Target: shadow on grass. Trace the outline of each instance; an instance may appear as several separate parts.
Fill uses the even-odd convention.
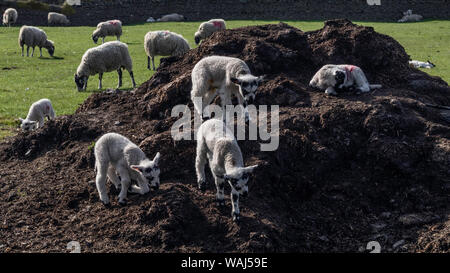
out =
[[[52,57],[39,57],[39,59],[46,60],[62,60],[65,58],[63,57],[54,56]]]

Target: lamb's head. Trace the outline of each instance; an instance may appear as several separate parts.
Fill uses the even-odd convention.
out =
[[[50,40],[47,40],[44,46],[47,50],[50,56],[54,56],[53,55],[55,51],[55,49],[54,42]]]
[[[151,187],[154,191],[155,190],[159,189],[160,181],[159,177],[160,173],[159,163],[160,157],[160,153],[158,152],[154,158],[154,159],[150,161],[148,159],[143,161],[138,165],[131,165],[130,167],[138,172],[143,180],[150,184],[150,189]]]
[[[200,30],[196,32],[194,36],[195,43],[198,45],[199,44],[201,39]]]
[[[20,128],[24,131],[30,131],[36,129],[38,123],[39,122],[26,119],[19,118],[19,119],[21,122]]]
[[[78,76],[76,73],[74,76],[74,80],[77,86],[78,91],[79,91],[85,90],[86,84],[87,86],[88,76],[82,75],[84,76]]]
[[[237,192],[244,197],[248,196],[248,181],[255,168],[259,167],[257,166],[259,165],[252,165],[254,166],[244,167],[234,169],[226,174],[224,176],[225,181],[229,183],[233,190]]]
[[[339,87],[343,84],[345,83],[347,75],[346,76],[346,72],[338,69],[336,70],[335,70],[333,74],[334,76],[335,83],[334,85],[335,87]]]
[[[93,40],[95,44],[97,44],[99,37],[98,32],[99,34],[99,30],[97,27],[97,29],[93,31],[92,37],[92,41]]]
[[[249,104],[253,104],[256,95],[256,91],[259,85],[263,80],[265,76],[261,76],[257,77],[250,74],[245,74],[241,75],[236,78],[232,77],[230,81],[239,86],[239,91],[244,99],[244,107],[245,107]]]

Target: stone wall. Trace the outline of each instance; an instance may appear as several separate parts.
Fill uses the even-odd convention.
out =
[[[128,24],[145,22],[148,17],[158,18],[162,15],[175,12],[185,15],[189,21],[205,20],[210,18],[239,19],[284,20],[323,20],[337,18],[347,18],[352,20],[381,21],[393,22],[401,18],[403,10],[411,9],[416,13],[422,14],[427,19],[450,19],[450,0],[323,0],[319,1],[315,0],[100,0],[81,0],[81,6],[75,6],[77,13],[69,17],[73,25],[95,25],[100,21],[114,18],[122,20],[124,24]],[[46,25],[45,11],[19,10],[19,24]],[[0,8],[2,12],[7,6],[0,1]],[[381,5],[368,5],[368,2],[381,2]],[[55,1],[47,1],[55,4]]]

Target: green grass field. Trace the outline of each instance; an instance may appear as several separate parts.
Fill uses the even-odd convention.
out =
[[[82,56],[87,49],[95,46],[91,39],[92,27],[42,27],[46,32],[49,38],[55,42],[56,50],[53,58],[49,57],[47,51],[43,48],[43,57],[39,58],[39,50],[36,50],[33,58],[21,57],[21,50],[17,42],[19,27],[0,27],[0,139],[8,135],[13,135],[18,124],[17,118],[26,116],[30,105],[35,101],[42,98],[49,98],[52,102],[57,115],[71,114],[92,92],[97,92],[98,76],[94,76],[90,78],[87,92],[77,92],[73,77]],[[386,23],[356,22],[360,24],[374,27],[376,31],[392,36],[402,44],[413,59],[425,61],[429,59],[437,65],[433,70],[426,70],[429,74],[441,76],[447,83],[450,79],[450,21],[424,21],[426,22],[404,24]],[[146,69],[146,55],[143,48],[143,40],[146,33],[152,30],[169,30],[182,34],[190,43],[191,47],[195,47],[193,36],[200,22],[185,22],[183,23],[151,23],[136,25],[124,26],[123,31],[122,41],[128,44],[133,61],[135,78],[138,85],[146,81],[152,76],[153,72]],[[323,22],[285,21],[287,23],[304,31],[319,29],[323,26]],[[234,28],[251,25],[278,23],[278,21],[227,21],[227,28]],[[114,88],[117,83],[117,72],[104,73],[103,82],[103,89]],[[128,73],[124,72],[122,89],[131,89],[131,83]],[[116,39],[108,36],[107,41]]]

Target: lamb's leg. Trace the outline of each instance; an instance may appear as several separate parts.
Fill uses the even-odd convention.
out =
[[[230,95],[225,88],[226,87],[222,87],[218,90],[221,99],[222,111],[223,115],[222,119],[225,120],[226,114],[226,105],[232,105],[231,97],[231,93]]]
[[[232,189],[231,195],[232,209],[232,213],[233,221],[238,222],[239,222],[240,218],[239,203],[239,193],[233,190]]]
[[[29,57],[29,50],[30,48],[27,44],[27,57]]]
[[[133,71],[129,71],[130,76],[132,81],[132,85],[134,89],[136,86],[135,80],[134,77]]]
[[[99,73],[99,83],[98,88],[99,90],[102,89],[102,79],[103,73]]]
[[[153,71],[155,71],[156,70],[155,65],[154,56],[152,56],[152,61]]]
[[[202,116],[203,114],[203,110],[207,105],[206,103],[205,105],[206,100],[209,100],[209,104],[216,95],[216,91],[215,93],[214,90],[210,90],[210,87],[209,80],[205,79],[202,79],[202,77],[193,74],[191,95],[191,99],[193,102],[195,111],[196,111],[198,115]],[[196,99],[195,98],[199,97],[202,99],[201,101]],[[210,92],[214,94],[208,95],[209,91]]]
[[[249,112],[248,114],[247,104],[244,100],[244,99],[240,93],[241,92],[236,92],[235,94],[237,98],[238,102],[238,104],[243,106],[243,115],[242,117],[245,121],[246,122],[250,121]]]
[[[108,168],[108,163],[102,163],[97,161],[96,164],[97,169],[96,180],[96,186],[99,193],[99,197],[100,199],[105,205],[109,204],[109,198],[107,194],[106,183],[107,174]]]
[[[43,48],[39,47],[40,53],[40,57],[42,57],[42,49]]]
[[[151,57],[147,56],[147,69],[150,70],[150,58]]]
[[[214,99],[216,96],[216,91],[214,90],[209,90],[203,97],[202,101],[203,109],[207,106],[211,104],[211,103]],[[211,113],[208,113],[204,116],[208,117],[211,117]],[[203,115],[203,110],[202,113]]]
[[[216,201],[218,206],[223,206],[225,205],[224,196],[224,185],[225,187],[224,179],[222,178],[217,177],[213,171],[213,176],[215,180],[216,190],[217,190],[216,195]],[[211,159],[210,161],[210,167],[212,171],[211,163]]]
[[[105,37],[102,37],[102,45],[104,42]]]
[[[332,95],[337,95],[336,91],[335,91],[334,87],[329,87],[325,90],[325,94]]]
[[[120,67],[117,71],[118,73],[118,84],[117,89],[121,87],[122,85],[122,71]]]
[[[196,158],[195,163],[197,177],[198,187],[201,191],[205,191],[206,189],[205,165],[206,164],[207,154],[207,148],[205,143],[203,137],[197,140]]]
[[[23,57],[24,55],[24,47],[22,44],[21,48],[22,52],[21,56]]]
[[[35,47],[32,47],[32,52],[31,57],[35,56],[34,55]]]
[[[131,183],[131,180],[129,175],[128,170],[118,165],[117,170],[121,178],[121,190],[119,196],[119,202],[121,205],[125,205],[126,204],[127,192],[129,187]]]
[[[357,87],[358,91],[363,92],[369,92],[370,90],[370,86],[366,77],[364,73],[361,69],[355,69],[353,73],[354,73],[355,82]]]
[[[112,168],[114,167],[110,165],[108,169],[107,175],[109,179],[114,185],[116,189],[116,190],[120,190],[120,184],[121,182],[119,178],[116,173],[115,168]]]

